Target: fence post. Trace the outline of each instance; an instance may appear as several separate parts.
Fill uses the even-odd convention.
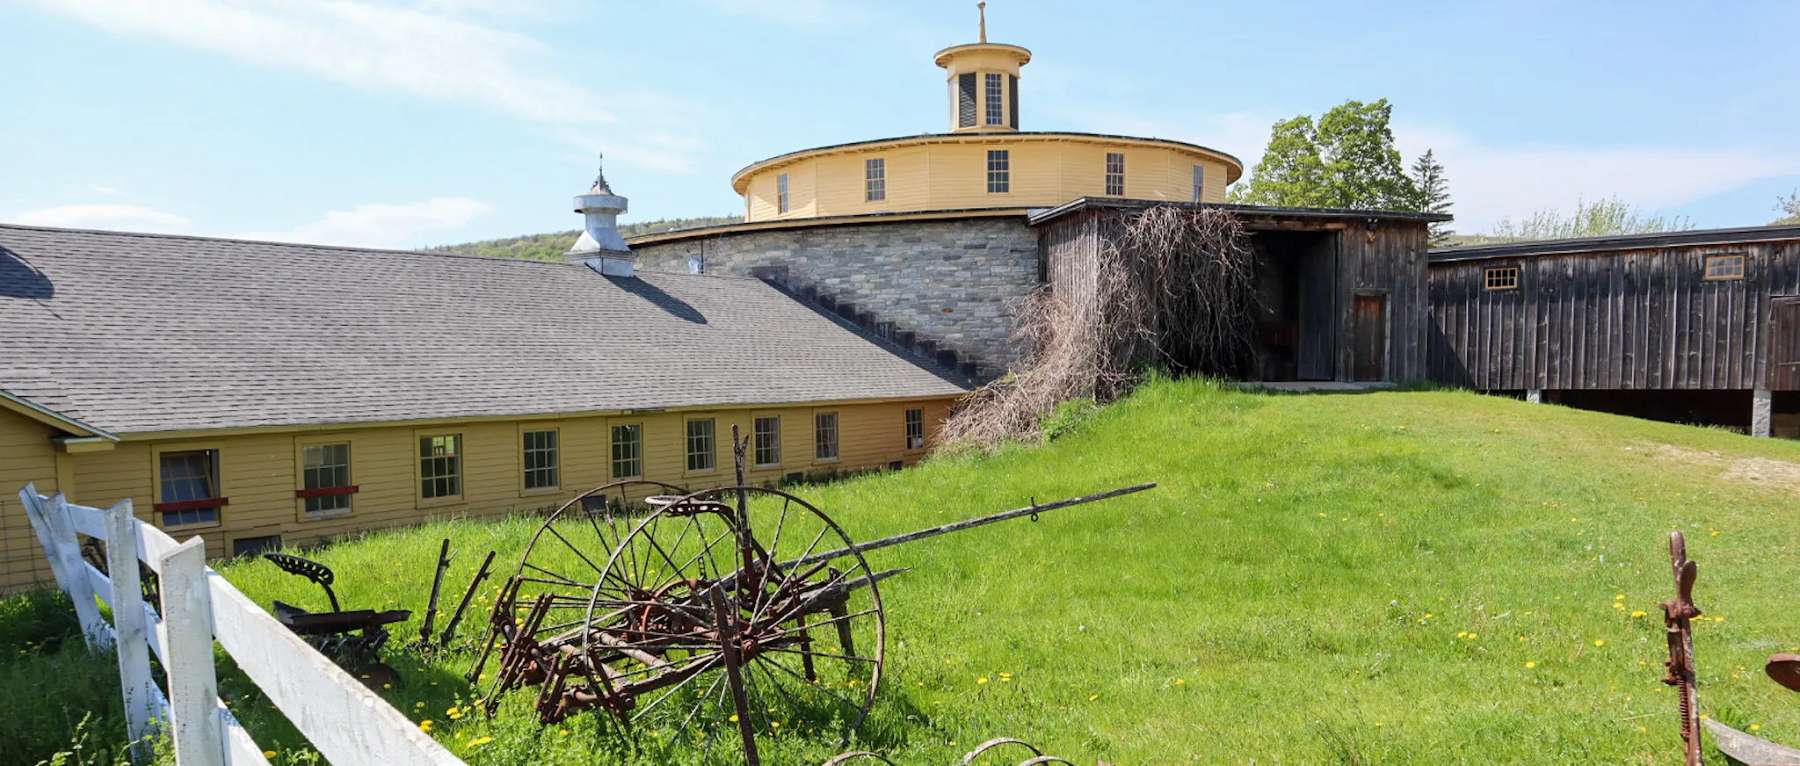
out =
[[[110,641],[96,603],[92,580],[88,577],[86,567],[68,510],[65,496],[60,492],[51,497],[47,508],[40,503],[48,536],[46,553],[58,562],[63,574],[65,590],[73,602],[87,647],[91,650],[109,649]]]
[[[148,738],[152,735],[151,724],[154,715],[152,696],[154,692],[148,658],[147,625],[141,588],[139,564],[140,559],[132,501],[126,498],[107,510],[107,561],[112,590],[111,604],[116,635],[117,660],[120,672],[127,732],[130,742],[132,761],[138,764],[146,763],[152,755]]]
[[[221,721],[217,711],[217,684],[213,656],[213,623],[204,542],[195,536],[160,558],[158,567],[163,600],[171,729],[178,766],[222,766],[225,758]]]

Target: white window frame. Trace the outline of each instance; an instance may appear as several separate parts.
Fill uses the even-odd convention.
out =
[[[1200,203],[1204,201],[1205,178],[1205,166],[1202,164],[1195,164],[1192,168],[1193,202]]]
[[[421,505],[434,505],[461,503],[465,490],[464,459],[466,452],[466,443],[462,432],[446,432],[423,431],[415,433],[414,445],[415,487],[417,502]],[[455,491],[443,494],[431,494],[426,492],[426,481],[450,481]],[[426,469],[427,461],[446,461],[453,469],[447,473],[433,473],[428,476]],[[438,439],[449,439],[453,450],[446,455],[427,454],[428,441],[432,442],[428,449],[436,451]]]
[[[1006,125],[1005,114],[1005,79],[1003,74],[990,72],[985,74],[984,83],[985,117],[984,126],[997,127]]]
[[[841,456],[841,418],[837,410],[814,412],[815,462],[837,462]],[[829,455],[825,448],[829,445]],[[829,421],[829,429],[825,426]]]
[[[1104,195],[1109,196],[1122,197],[1125,193],[1125,154],[1121,152],[1106,152],[1104,162]]]
[[[343,494],[323,495],[296,498],[300,519],[304,521],[341,517],[352,513],[354,509],[354,446],[349,438],[326,438],[299,442],[297,448],[298,491],[345,488],[352,490]],[[343,481],[333,485],[318,484],[312,486],[312,479],[329,466],[337,466],[336,462],[313,464],[311,452],[316,450],[321,452],[333,447],[343,447]],[[324,508],[328,502],[334,504],[341,502],[341,507]]]
[[[992,194],[1010,194],[1010,158],[1009,151],[1004,149],[991,149],[986,152],[987,184],[987,193]]]
[[[865,159],[865,202],[878,202],[886,200],[885,188],[885,158],[878,157]]]
[[[782,466],[781,416],[777,414],[754,416],[752,422],[752,465],[757,468],[768,468]],[[763,427],[766,421],[771,427],[768,433],[768,444],[764,443],[765,433]],[[770,460],[764,460],[766,450],[769,454]]]
[[[524,494],[552,493],[561,489],[561,447],[560,428],[555,426],[521,426],[519,430],[520,460],[520,491]],[[534,435],[550,434],[549,446],[531,444],[530,438]],[[532,466],[531,461],[532,454],[548,455],[549,465]],[[550,483],[533,485],[533,474],[542,475],[547,472]]]
[[[789,177],[787,173],[777,174],[776,180],[777,190],[777,214],[787,214],[790,209],[789,184]]]

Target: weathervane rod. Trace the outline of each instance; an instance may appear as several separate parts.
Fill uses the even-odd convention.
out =
[[[987,37],[985,19],[985,10],[986,2],[983,0],[977,3],[979,18],[979,43],[987,43]]]

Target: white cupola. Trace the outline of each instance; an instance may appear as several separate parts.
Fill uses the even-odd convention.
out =
[[[601,166],[590,189],[585,193],[574,197],[575,212],[584,215],[584,228],[578,239],[565,255],[571,261],[579,262],[604,275],[630,277],[635,275],[635,257],[617,229],[617,217],[628,209],[627,198],[614,194],[608,185]]]

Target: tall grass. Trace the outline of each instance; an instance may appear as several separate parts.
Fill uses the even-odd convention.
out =
[[[1800,744],[1800,706],[1759,672],[1768,653],[1800,645],[1791,587],[1800,562],[1796,492],[1777,472],[1741,469],[1800,464],[1800,445],[1440,390],[1300,396],[1244,393],[1197,381],[1159,382],[1064,429],[1049,444],[928,462],[916,469],[800,490],[861,539],[1144,480],[1161,482],[1156,491],[870,554],[873,567],[913,570],[882,585],[889,616],[888,666],[881,695],[856,744],[887,750],[898,764],[947,764],[987,737],[1016,735],[1083,763],[1671,763],[1679,752],[1673,696],[1658,680],[1664,651],[1656,603],[1671,590],[1663,540],[1670,529],[1686,530],[1701,573],[1696,599],[1707,615],[1697,638],[1703,711],[1781,741]],[[427,662],[396,650],[405,685],[381,692],[460,755],[477,764],[710,763],[734,758],[729,729],[650,730],[624,745],[586,715],[543,729],[530,716],[530,694],[509,697],[495,720],[464,713],[472,690],[461,680],[480,617],[467,621],[454,654]],[[440,537],[450,536],[459,554],[447,582],[466,583],[487,548],[513,561],[537,522],[521,518],[381,533],[309,553],[336,569],[347,607],[421,609]],[[305,760],[305,746],[253,691],[227,675],[230,703],[284,763]],[[317,588],[257,561],[224,565],[223,573],[261,604],[276,598],[317,607]],[[763,742],[766,763],[818,763],[845,745],[804,720]],[[47,676],[37,682],[71,705],[106,703]],[[396,626],[396,646],[417,624]]]

